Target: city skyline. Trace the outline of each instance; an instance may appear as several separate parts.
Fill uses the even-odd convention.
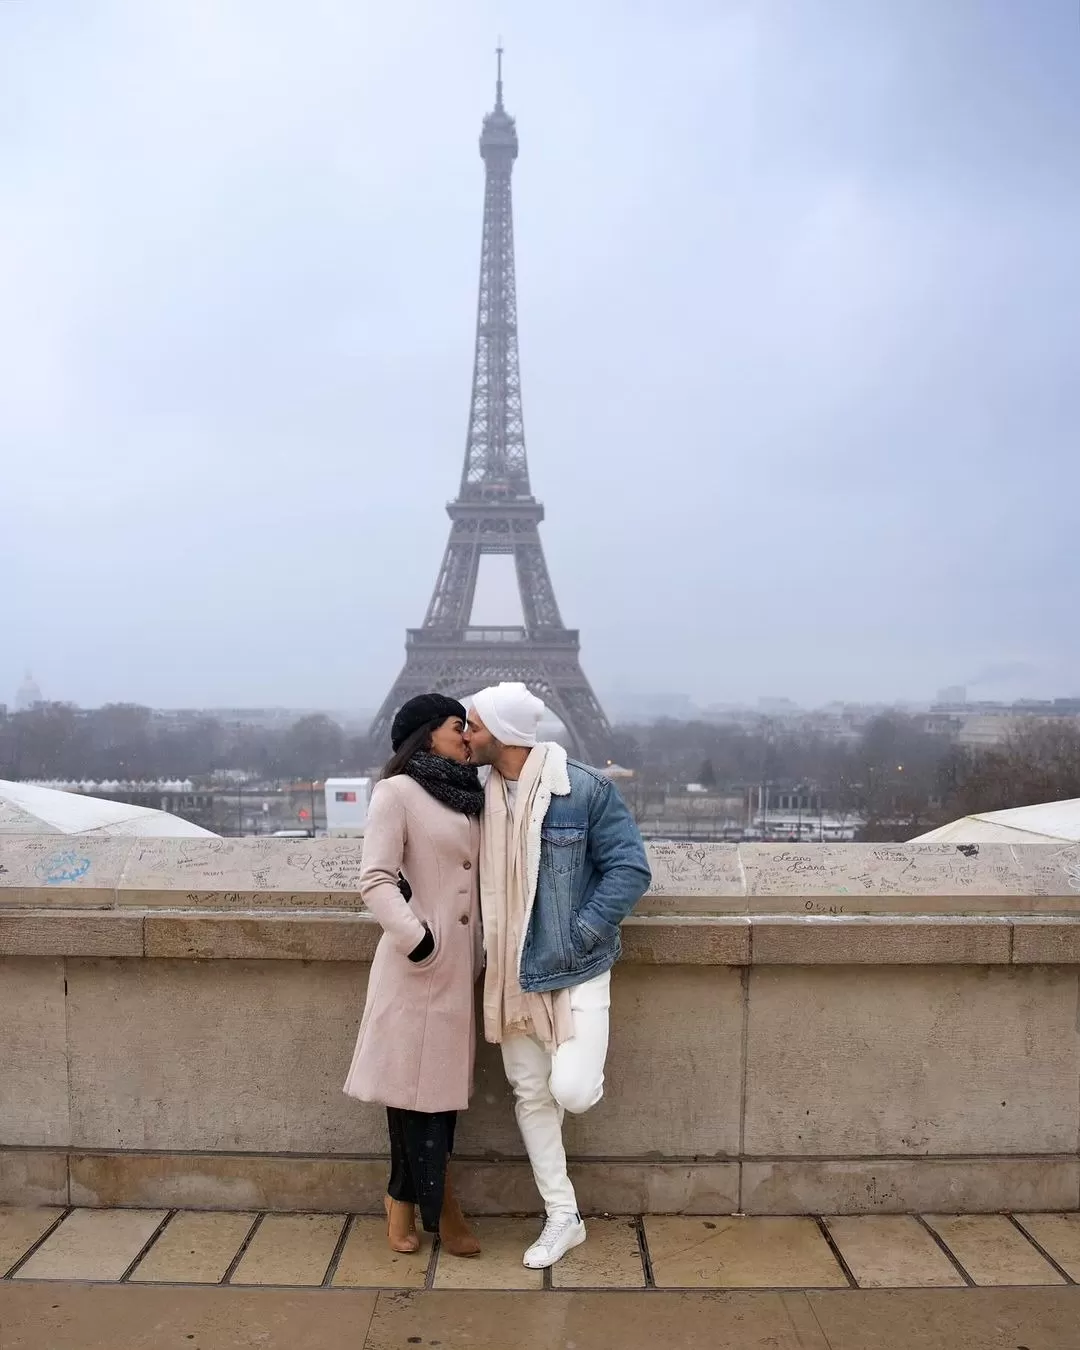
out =
[[[614,723],[636,720],[693,720],[697,717],[732,712],[781,717],[788,714],[810,714],[840,709],[927,710],[936,706],[1005,707],[1068,705],[1080,704],[1080,693],[1058,693],[1042,699],[1029,695],[992,697],[958,686],[942,688],[924,697],[858,700],[837,697],[817,702],[800,702],[785,695],[761,694],[742,700],[709,699],[697,701],[681,690],[629,690],[616,686],[599,692],[602,701],[611,708]],[[145,707],[156,713],[170,714],[175,712],[225,715],[262,712],[300,716],[320,714],[343,719],[355,729],[365,729],[377,709],[375,704],[353,703],[336,704],[238,702],[215,704],[176,703],[167,705],[117,697],[107,698],[99,705],[81,704],[57,691],[42,690],[29,670],[13,697],[5,698],[0,690],[0,707],[10,714],[30,710],[37,704],[61,703],[91,711],[98,707],[124,704]],[[1071,706],[1062,715],[1077,716]]]

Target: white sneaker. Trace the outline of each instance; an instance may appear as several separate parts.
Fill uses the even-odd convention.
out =
[[[545,1269],[555,1264],[569,1251],[585,1242],[587,1235],[585,1225],[577,1212],[562,1212],[548,1217],[540,1237],[525,1253],[523,1259],[524,1266],[531,1269]]]

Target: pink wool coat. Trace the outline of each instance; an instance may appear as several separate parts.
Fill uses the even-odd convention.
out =
[[[475,1048],[474,986],[483,962],[479,891],[479,821],[438,802],[414,779],[401,775],[379,782],[373,790],[365,833],[359,890],[366,905],[383,929],[370,972],[365,1008],[344,1092],[361,1100],[430,1113],[467,1108],[472,1089]],[[408,955],[424,938],[424,921],[431,928],[436,944],[433,954],[420,963],[409,962]],[[412,900],[406,903],[397,884],[399,869],[411,884]]]

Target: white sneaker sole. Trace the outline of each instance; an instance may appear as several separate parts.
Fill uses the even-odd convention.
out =
[[[573,1249],[581,1245],[586,1241],[587,1232],[583,1223],[578,1233],[557,1256],[549,1260],[528,1260],[528,1252],[523,1259],[523,1266],[528,1269],[538,1270],[547,1269],[553,1266]]]

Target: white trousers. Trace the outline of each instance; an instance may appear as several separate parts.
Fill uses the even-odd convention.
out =
[[[603,1095],[604,1070],[609,1038],[610,971],[569,989],[574,1031],[572,1038],[562,1043],[553,1054],[532,1036],[516,1035],[501,1044],[504,1069],[514,1093],[516,1117],[538,1189],[548,1215],[577,1210],[577,1200],[568,1175],[562,1132],[563,1113],[582,1114],[598,1103]]]

